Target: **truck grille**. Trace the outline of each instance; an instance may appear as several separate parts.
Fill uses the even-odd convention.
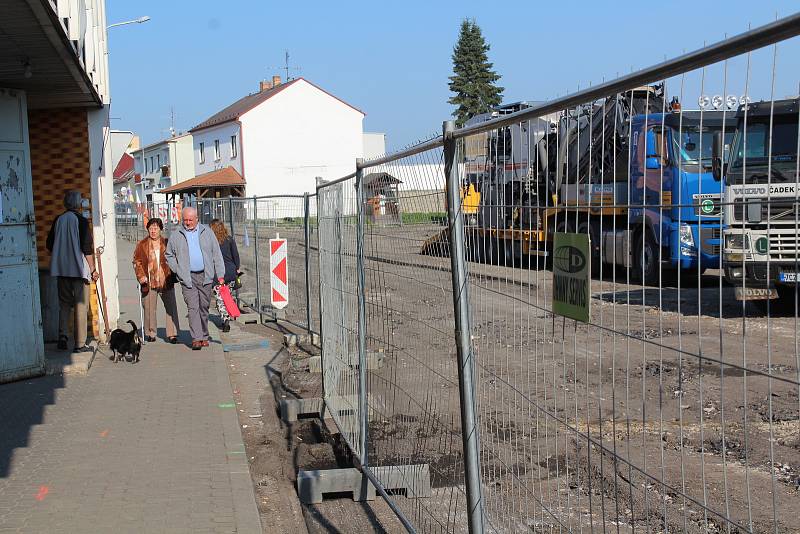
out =
[[[761,220],[765,222],[768,221],[794,221],[798,216],[798,207],[795,199],[775,198],[769,199],[763,198],[761,199],[754,199],[750,202],[760,203]],[[733,208],[735,220],[740,221],[746,220],[745,202],[741,200],[735,200]]]
[[[797,258],[798,248],[798,235],[792,230],[771,230],[769,237],[769,254],[771,259],[780,260],[793,260]]]
[[[720,253],[721,243],[721,229],[717,226],[700,226],[699,235],[701,243],[701,249],[703,253],[711,255],[717,255]]]

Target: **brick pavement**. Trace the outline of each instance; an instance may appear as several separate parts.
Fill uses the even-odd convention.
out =
[[[139,364],[113,363],[99,353],[87,377],[50,376],[0,386],[0,532],[262,532],[226,365],[219,341],[197,353],[182,344],[172,346],[161,339],[145,347]],[[119,240],[121,323],[131,318],[140,323],[135,284],[130,263],[133,245]],[[178,297],[183,342],[189,341],[183,301]],[[220,335],[212,327],[212,337],[217,341]],[[160,324],[164,325],[163,310],[159,309]]]

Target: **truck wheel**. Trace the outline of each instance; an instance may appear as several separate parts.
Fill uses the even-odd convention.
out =
[[[649,232],[645,231],[644,239],[641,239],[641,234],[636,233],[634,248],[635,252],[634,261],[634,270],[632,278],[644,285],[657,285],[659,282],[659,264],[658,247]]]
[[[595,221],[591,221],[581,220],[578,225],[577,230],[577,234],[588,234],[590,238],[591,272],[592,278],[599,278],[601,270],[601,252],[599,230],[599,224]]]

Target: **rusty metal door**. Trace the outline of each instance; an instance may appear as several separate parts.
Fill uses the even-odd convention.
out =
[[[25,94],[20,91],[0,89],[0,318],[0,378],[0,383],[41,374],[44,370],[44,353],[33,207],[30,155],[28,136],[27,111]]]

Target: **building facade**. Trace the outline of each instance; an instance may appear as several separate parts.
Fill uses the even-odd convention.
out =
[[[362,157],[364,152],[363,121],[364,113],[301,77],[283,84],[278,76],[270,82],[261,82],[258,92],[245,97],[227,107],[192,129],[195,173],[199,175],[231,166],[246,180],[246,196],[297,194],[315,191],[317,177],[332,179],[354,172],[356,159]]]
[[[147,201],[158,202],[164,202],[166,198],[162,191],[167,188],[195,177],[195,169],[192,152],[192,134],[185,133],[144,147],[131,153],[134,160],[134,171],[137,176],[136,182],[132,187],[134,197],[137,202]]]
[[[0,157],[7,162],[0,172],[0,287],[5,288],[4,298],[0,300],[0,313],[6,316],[13,314],[17,319],[0,325],[0,382],[44,373],[45,342],[57,341],[58,307],[54,281],[49,275],[49,254],[44,245],[52,221],[63,211],[63,195],[66,190],[79,190],[86,201],[83,211],[91,220],[96,250],[103,270],[101,281],[91,286],[89,334],[101,338],[105,335],[104,319],[113,326],[119,317],[118,288],[109,120],[109,96],[105,6],[104,0],[62,0],[58,2],[35,0],[10,0],[3,3],[2,26],[3,37],[16,46],[0,48]]]

